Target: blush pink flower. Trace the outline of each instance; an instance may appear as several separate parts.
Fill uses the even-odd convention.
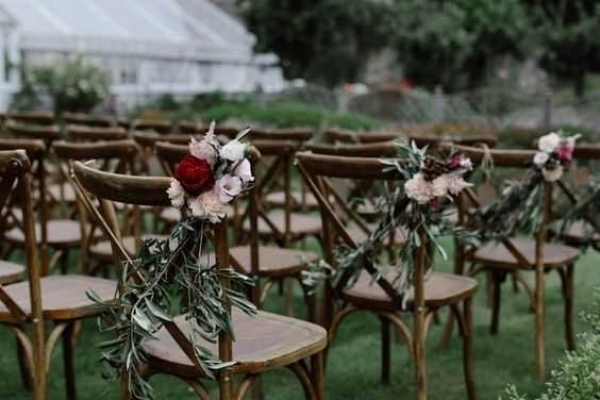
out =
[[[198,198],[191,202],[190,206],[190,210],[193,216],[207,219],[210,223],[218,223],[226,215],[227,209],[226,205],[222,202],[221,202],[218,194],[215,189],[201,194]]]
[[[198,140],[192,137],[190,142],[189,147],[190,154],[199,159],[206,161],[213,167],[215,162],[216,157],[216,153],[215,148],[211,142],[212,141],[206,138],[206,137],[201,140]]]
[[[433,195],[435,197],[443,197],[447,195],[448,191],[448,175],[443,174],[434,179],[431,183]]]
[[[238,177],[227,174],[223,176],[217,181],[215,186],[215,190],[219,198],[222,203],[228,203],[234,198],[241,193],[242,189],[242,180]]]
[[[429,182],[426,181],[421,173],[416,173],[412,178],[405,182],[404,187],[407,196],[415,201],[420,204],[424,204],[428,203],[431,199],[435,197],[433,193],[433,185]]]
[[[251,165],[248,159],[243,159],[242,161],[238,163],[233,172],[235,176],[236,176],[242,180],[242,182],[246,183],[254,181],[254,177],[251,170]]]
[[[448,164],[448,168],[452,170],[461,169],[465,170],[469,170],[472,169],[473,165],[471,161],[468,157],[463,154],[458,153],[453,156],[450,160]]]
[[[463,179],[462,175],[458,174],[447,174],[446,177],[446,181],[449,194],[456,195],[460,193],[464,189],[472,186],[472,184],[468,182]]]

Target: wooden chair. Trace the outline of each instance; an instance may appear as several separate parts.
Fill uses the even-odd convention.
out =
[[[83,113],[78,113],[64,112],[62,115],[62,119],[66,125],[72,125],[85,126],[95,128],[101,128],[114,127],[116,123],[115,119],[111,117],[105,116],[92,115]]]
[[[155,132],[162,135],[166,135],[173,132],[173,125],[170,120],[158,119],[135,119],[131,124],[131,129],[134,131],[150,131]]]
[[[574,158],[576,165],[567,172],[566,179],[558,181],[557,184],[567,201],[567,208],[575,207],[589,195],[586,190],[586,185],[596,177],[591,173],[590,169],[594,168],[600,159],[600,144],[579,144],[575,147],[574,154]],[[569,224],[563,232],[560,232],[560,240],[571,246],[578,247],[584,247],[591,244],[596,250],[600,250],[600,226],[594,217],[590,218],[584,218]],[[550,232],[553,234],[558,234],[558,232]]]
[[[46,176],[45,161],[47,157],[47,151],[42,141],[31,139],[0,139],[0,150],[26,149],[30,153],[34,171],[34,181],[37,204],[40,211],[36,223],[36,235],[42,248],[42,273],[47,274],[56,263],[60,262],[61,271],[66,274],[69,253],[73,250],[80,248],[82,237],[79,222],[71,219],[52,218],[49,197],[46,190]],[[8,254],[16,249],[25,249],[26,239],[22,231],[19,227],[20,214],[17,207],[11,210],[6,210],[5,218],[13,222],[3,233],[4,242],[8,248]],[[52,260],[48,256],[48,249],[54,249]]]
[[[259,311],[254,317],[227,308],[233,320],[236,337],[234,342],[230,335],[222,335],[217,344],[208,342],[199,336],[193,342],[217,353],[222,361],[235,361],[231,366],[218,371],[220,399],[241,399],[262,373],[275,368],[286,367],[294,372],[302,383],[307,399],[323,400],[322,351],[327,343],[326,333],[320,326],[286,317]],[[157,206],[168,206],[170,202],[166,193],[170,179],[165,177],[134,177],[98,171],[79,162],[74,162],[74,174],[85,190],[101,200],[103,214],[98,216],[105,221],[104,226],[111,231],[114,244],[115,257],[122,261],[128,256],[118,249],[119,231],[109,202]],[[201,382],[206,376],[198,364],[193,346],[184,332],[189,332],[184,315],[169,322],[156,334],[156,340],[149,340],[143,344],[147,356],[146,377],[156,374],[166,374],[177,377],[189,384],[200,398],[209,399],[209,393]],[[216,262],[219,268],[227,268],[229,264],[229,253],[226,230],[228,224],[225,220],[214,226],[213,232]],[[232,376],[237,374],[244,376],[235,389]],[[223,286],[229,287],[228,274],[223,272]],[[310,357],[310,371],[304,360]]]
[[[21,352],[19,360],[24,360],[22,370],[33,383],[34,400],[42,400],[46,398],[46,377],[52,352],[58,340],[62,338],[64,367],[64,374],[66,382],[66,399],[72,400],[76,399],[75,380],[75,369],[73,361],[74,326],[76,322],[98,315],[102,311],[102,307],[90,301],[85,292],[91,290],[107,301],[113,298],[116,290],[116,283],[103,279],[74,275],[47,276],[38,257],[38,242],[36,238],[35,220],[31,190],[33,183],[33,173],[31,163],[22,149],[15,151],[0,151],[0,210],[11,204],[11,200],[21,208],[22,219],[19,228],[23,234],[27,266],[27,281],[4,286],[0,282],[0,323],[14,332]],[[45,322],[55,323],[50,335],[45,335]]]
[[[124,128],[112,126],[97,126],[75,125],[70,124],[65,126],[66,137],[68,141],[77,142],[90,142],[107,141],[124,140],[128,138],[128,133]]]
[[[138,152],[138,147],[132,139],[126,140],[115,140],[108,142],[87,142],[83,143],[61,142],[55,142],[54,147],[55,154],[63,160],[66,165],[76,161],[95,160],[103,171],[133,174],[135,162]],[[83,233],[81,261],[81,273],[94,275],[101,271],[106,274],[108,272],[105,267],[111,264],[113,260],[111,245],[109,239],[101,236],[102,230],[94,220],[89,221],[84,210],[80,209],[79,214],[81,229]],[[140,209],[121,205],[118,213],[122,216],[123,246],[131,256],[136,255],[143,239],[150,237],[160,237],[156,235],[146,235],[142,234]],[[91,265],[94,260],[96,265]]]
[[[257,204],[258,200],[256,188],[252,188],[249,194],[245,213],[249,219],[250,228],[248,244],[240,244],[229,248],[230,259],[236,270],[250,276],[258,278],[252,290],[252,299],[254,304],[260,307],[273,285],[290,279],[299,282],[303,291],[305,302],[308,310],[309,320],[313,321],[316,319],[314,298],[312,293],[302,284],[302,272],[308,263],[315,262],[319,258],[316,253],[309,251],[304,251],[259,243],[259,236],[257,231],[259,214]],[[157,155],[165,166],[166,171],[171,175],[177,163],[189,152],[188,146],[161,142],[156,144]],[[286,296],[286,309],[288,314],[292,315],[292,298]],[[262,141],[262,151],[270,144]],[[259,156],[255,154],[254,161],[255,166],[260,161],[256,160]],[[261,278],[265,281],[265,285],[261,287]],[[275,148],[279,148],[279,144],[275,144]]]
[[[7,122],[12,121],[23,124],[36,125],[49,126],[54,124],[54,116],[52,112],[48,111],[36,111],[34,112],[11,112],[7,113],[6,118]]]
[[[463,270],[466,262],[473,263],[469,271],[463,271],[471,276],[483,270],[490,273],[492,289],[492,317],[490,329],[492,334],[497,334],[498,330],[501,300],[501,286],[508,274],[520,274],[529,271],[535,273],[535,285],[533,290],[524,284],[531,299],[535,316],[535,333],[536,367],[537,375],[542,379],[545,375],[545,321],[544,310],[546,273],[555,271],[559,274],[562,284],[562,292],[565,303],[565,324],[567,348],[571,350],[575,348],[575,339],[573,329],[573,283],[574,265],[579,256],[579,252],[577,248],[555,243],[548,243],[547,226],[556,216],[553,211],[554,195],[554,183],[545,182],[543,212],[541,228],[531,237],[512,236],[508,238],[485,243],[479,248],[458,250],[459,273]],[[478,148],[463,146],[454,146],[455,150],[465,154],[475,163],[481,163],[487,156],[492,158],[495,170],[508,169],[522,176],[526,176],[526,170],[532,166],[535,150],[485,150]],[[459,198],[459,218],[462,224],[472,219],[473,209],[482,206],[475,192],[467,188]]]
[[[401,266],[390,266],[388,274],[382,273],[378,279],[371,278],[371,274],[377,274],[376,266],[365,263],[363,272],[353,285],[346,287],[349,278],[342,278],[335,287],[327,283],[325,288],[324,323],[328,330],[330,342],[334,339],[338,328],[345,317],[359,310],[375,313],[381,322],[382,356],[382,380],[389,384],[391,377],[390,353],[391,347],[390,323],[394,324],[403,334],[415,361],[417,400],[427,399],[424,346],[429,325],[436,311],[447,305],[457,317],[462,332],[464,369],[468,399],[475,399],[475,391],[472,376],[471,353],[472,324],[471,313],[471,302],[477,287],[476,281],[467,277],[434,272],[425,277],[426,240],[424,233],[419,232],[423,244],[415,256],[412,289],[405,300],[396,291],[391,282],[396,275],[402,272]],[[380,160],[372,158],[334,156],[301,152],[296,157],[304,179],[319,201],[323,223],[326,261],[335,268],[335,247],[340,242],[355,250],[357,245],[336,213],[330,200],[331,179],[365,180],[401,184],[401,175],[387,169]],[[400,312],[413,314],[414,322],[412,332],[399,316]],[[338,300],[343,306],[336,310],[334,300]],[[464,310],[459,310],[462,302]]]

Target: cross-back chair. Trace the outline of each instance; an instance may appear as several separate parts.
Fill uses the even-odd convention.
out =
[[[59,262],[62,273],[66,273],[68,265],[68,258],[71,251],[80,248],[82,237],[79,222],[71,219],[53,217],[51,208],[52,202],[51,197],[46,189],[47,181],[46,161],[49,153],[41,141],[33,139],[0,139],[0,150],[26,149],[30,152],[34,173],[34,193],[36,204],[36,208],[39,212],[36,222],[36,235],[42,248],[42,269],[46,274]],[[14,208],[5,212],[5,217],[12,222],[3,233],[3,240],[7,248],[7,256],[16,249],[25,249],[26,239],[18,223],[20,216],[18,208]],[[51,248],[54,252],[51,260],[48,255]]]
[[[365,262],[361,274],[354,283],[350,284],[350,276],[341,277],[336,284],[325,283],[324,324],[328,328],[330,342],[335,338],[339,325],[349,315],[358,311],[372,312],[378,316],[381,322],[382,356],[382,381],[389,384],[391,377],[391,346],[390,323],[395,325],[403,335],[415,362],[416,398],[423,400],[427,398],[424,346],[430,323],[439,307],[449,306],[458,319],[462,334],[464,370],[468,399],[475,399],[475,391],[472,376],[471,351],[471,302],[477,287],[476,281],[467,277],[434,272],[425,277],[425,258],[429,250],[422,230],[419,235],[423,244],[414,255],[414,270],[412,276],[412,289],[405,298],[394,289],[393,279],[403,272],[403,266],[389,265],[387,271],[379,271],[375,265]],[[386,169],[381,160],[373,158],[337,156],[300,152],[296,156],[303,177],[319,202],[322,217],[325,248],[325,260],[336,269],[335,249],[341,243],[355,250],[358,245],[347,230],[330,199],[332,179],[367,180],[384,184],[401,184],[401,175]],[[414,321],[412,332],[400,317],[399,313],[412,314]]]
[[[134,141],[130,139],[106,142],[56,142],[53,147],[57,155],[67,165],[75,161],[95,160],[99,168],[105,171],[127,174],[134,174],[135,163],[138,152],[138,147]],[[80,257],[82,273],[94,275],[100,272],[107,274],[106,266],[111,264],[113,260],[111,244],[107,237],[103,237],[101,228],[94,219],[88,219],[85,210],[80,207],[79,214],[83,239],[82,244],[82,253]],[[122,245],[131,256],[136,255],[143,239],[150,237],[157,237],[157,235],[147,235],[142,233],[141,210],[137,207],[131,207],[124,205],[119,205],[119,214],[121,218],[123,236]]]
[[[114,118],[108,116],[92,115],[84,113],[80,113],[64,112],[62,115],[62,119],[66,125],[74,125],[92,127],[98,127],[102,128],[113,127],[117,124]]]
[[[11,112],[7,113],[6,118],[7,121],[13,121],[19,123],[33,125],[38,125],[49,126],[54,124],[54,116],[52,112],[48,111],[34,111],[30,112]]]
[[[466,263],[471,263],[471,268],[464,272],[470,275],[485,271],[491,279],[492,301],[492,311],[490,331],[494,334],[498,333],[501,299],[501,286],[508,274],[516,274],[517,278],[522,273],[533,271],[535,284],[532,290],[528,285],[524,285],[530,297],[535,318],[535,341],[536,373],[542,379],[545,375],[545,286],[546,274],[553,271],[558,273],[562,283],[562,293],[564,300],[564,319],[567,348],[571,350],[576,346],[573,328],[573,285],[574,265],[579,256],[579,249],[566,245],[549,242],[548,226],[557,216],[554,209],[556,183],[543,182],[543,192],[542,218],[538,230],[528,237],[518,236],[514,233],[507,238],[502,238],[485,243],[477,248],[460,248],[458,258],[459,272],[463,272]],[[480,148],[461,146],[454,146],[455,150],[465,154],[476,164],[481,164],[483,160],[492,159],[494,171],[505,170],[522,177],[527,176],[527,170],[532,167],[535,150],[505,150],[497,149],[487,150]],[[473,210],[482,206],[475,192],[467,188],[459,198],[459,220],[463,223],[477,223]]]
[[[66,140],[74,142],[88,142],[107,141],[124,140],[128,138],[128,133],[123,127],[107,126],[92,126],[69,124],[65,126]]]
[[[137,119],[131,122],[131,129],[135,131],[148,131],[155,132],[162,135],[173,133],[173,125],[170,120],[158,119]]]
[[[13,228],[22,231],[27,267],[27,281],[4,286],[0,283],[0,323],[10,329],[15,335],[18,341],[19,357],[26,384],[30,379],[33,383],[34,400],[42,400],[46,398],[46,377],[52,352],[58,341],[62,337],[65,382],[66,380],[66,399],[72,400],[76,399],[75,380],[75,370],[73,360],[74,328],[76,323],[86,318],[98,315],[102,310],[101,306],[89,300],[85,291],[93,290],[105,301],[112,299],[116,289],[116,283],[108,280],[76,275],[48,275],[38,257],[38,247],[32,191],[34,170],[24,150],[0,151],[0,211],[17,203],[21,210],[21,220],[18,226]],[[45,335],[45,324],[51,321],[54,325],[49,335]]]
[[[598,178],[591,172],[600,160],[600,144],[588,143],[576,145],[573,153],[575,164],[567,174],[566,179],[558,181],[557,184],[566,199],[566,208],[572,208],[578,206],[590,194],[587,189],[587,185]],[[577,247],[583,247],[591,244],[596,250],[600,250],[600,226],[598,222],[595,218],[585,217],[575,221],[570,222],[560,234],[560,239],[567,244]]]
[[[287,367],[300,379],[307,399],[320,400],[324,398],[323,389],[322,351],[327,343],[326,332],[319,326],[306,322],[260,311],[252,317],[234,309],[228,304],[227,311],[231,316],[235,333],[235,342],[230,334],[223,334],[215,344],[198,337],[194,338],[195,343],[213,351],[224,362],[233,361],[232,365],[217,372],[220,398],[225,400],[242,399],[261,374],[271,369]],[[102,213],[96,213],[112,239],[115,258],[119,261],[127,261],[128,255],[120,246],[119,229],[111,202],[164,207],[170,204],[166,191],[171,179],[164,177],[135,177],[103,172],[79,162],[74,162],[74,174],[84,191],[100,200]],[[164,322],[164,326],[156,335],[156,339],[146,341],[143,345],[147,358],[145,373],[146,379],[155,374],[165,374],[177,377],[189,384],[201,399],[209,399],[209,393],[201,381],[208,378],[198,363],[192,341],[184,332],[190,332],[185,316],[180,316],[171,321]],[[211,234],[216,255],[215,260],[216,266],[225,270],[230,265],[227,235],[227,219],[214,225]],[[229,273],[222,272],[222,286],[229,287]],[[232,375],[242,375],[242,380],[235,388]],[[128,398],[129,394],[124,390],[121,398]],[[141,275],[135,283],[144,284]],[[304,361],[310,357],[310,369]],[[86,196],[88,205],[93,202]]]

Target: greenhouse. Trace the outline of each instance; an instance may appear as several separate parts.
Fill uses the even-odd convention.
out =
[[[208,91],[240,92],[256,90],[276,91],[282,88],[283,79],[274,54],[253,54],[254,37],[241,23],[207,0],[129,0],[125,2],[117,0],[87,1],[69,0],[0,0],[1,45],[6,55],[4,64],[0,66],[0,76],[5,76],[1,86],[0,107],[5,110],[11,95],[19,86],[17,65],[32,66],[47,65],[69,56],[82,55],[87,61],[97,63],[111,72],[112,92],[120,101],[131,104],[153,95],[168,93],[183,95]]]

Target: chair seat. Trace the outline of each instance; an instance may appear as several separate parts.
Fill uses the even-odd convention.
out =
[[[314,209],[319,207],[318,201],[312,193],[306,192],[303,200],[303,192],[295,191],[290,193],[291,200],[293,208],[299,208],[303,206],[307,208]],[[275,206],[285,207],[285,192],[281,191],[276,191],[269,194],[265,196],[264,201],[268,204]]]
[[[25,267],[22,265],[8,261],[0,260],[0,284],[5,285],[20,281],[20,280],[24,279],[25,271]]]
[[[232,316],[235,338],[233,345],[233,359],[236,363],[231,367],[234,373],[257,373],[291,364],[321,351],[327,345],[327,333],[322,327],[312,323],[266,312],[258,311],[256,315],[249,316],[234,308]],[[157,340],[148,340],[141,343],[148,356],[150,366],[166,371],[177,371],[178,375],[190,378],[199,378],[203,375],[194,367],[192,362],[183,352],[166,329],[162,328],[156,335]],[[218,354],[217,344],[206,341],[197,335],[194,342],[199,346],[209,349],[213,354]],[[188,323],[182,315],[174,320],[183,332],[189,332]]]
[[[322,230],[322,225],[320,216],[316,215],[309,215],[301,213],[291,213],[290,218],[290,232],[292,236],[303,236],[320,234]],[[285,233],[285,213],[278,211],[269,212],[268,214],[269,219],[281,234]],[[262,236],[272,236],[274,233],[272,229],[263,218],[259,217],[258,220],[258,233]],[[246,231],[250,231],[250,224],[249,220],[245,220],[242,228]]]
[[[90,247],[90,255],[100,259],[105,260],[109,262],[112,261],[113,256],[111,242],[108,240],[103,240],[95,244]],[[137,252],[135,240],[135,237],[131,236],[127,236],[122,239],[122,243],[124,248],[130,256],[135,256]],[[160,239],[164,239],[167,237],[164,235],[142,235],[142,240],[150,238]]]
[[[597,232],[592,225],[585,221],[575,221],[567,227],[567,229],[562,233],[561,238],[566,242],[570,244],[576,245],[580,245],[589,241],[596,242],[600,242],[600,232]]]
[[[117,282],[100,278],[75,275],[53,275],[41,278],[40,282],[41,290],[43,314],[45,319],[54,320],[72,320],[97,315],[105,308],[91,301],[86,294],[87,291],[94,292],[102,299],[108,301],[115,297]],[[6,292],[28,316],[31,312],[29,282],[25,281],[3,287]],[[4,304],[0,302],[0,322],[18,323],[19,321],[7,308]]]
[[[528,263],[527,267],[521,266],[514,255],[501,243],[497,242],[490,242],[485,244],[476,251],[473,257],[473,262],[493,267],[504,268],[535,268],[535,240],[527,238],[515,238],[509,240],[521,254],[523,254]],[[546,243],[544,246],[543,263],[545,268],[551,268],[562,267],[575,261],[579,255],[579,250],[573,247],[561,244],[553,243]]]
[[[48,243],[50,247],[80,247],[82,239],[80,223],[78,221],[57,219],[55,220],[50,220],[47,225]],[[25,241],[24,232],[19,228],[13,228],[6,232],[4,236],[6,240],[12,243],[23,244]],[[38,222],[35,226],[35,234],[39,244],[41,241],[41,226]]]
[[[469,277],[451,274],[433,272],[427,278],[424,285],[425,306],[435,308],[455,303],[470,297],[475,293],[477,286],[477,281]],[[363,270],[354,286],[344,290],[342,294],[344,298],[359,307],[392,310],[397,310],[397,306],[393,304],[390,298],[381,287],[380,285],[373,281],[369,273]],[[411,290],[408,294],[408,299],[407,306],[411,307],[413,294]],[[395,272],[389,271],[388,280],[391,281],[391,275]]]
[[[305,263],[316,261],[319,257],[316,253],[307,251],[302,251],[294,249],[286,249],[273,246],[259,246],[258,252],[259,266],[259,275],[277,278],[296,275],[306,268]],[[250,246],[239,246],[230,248],[230,253],[234,263],[238,265],[246,274],[250,274],[251,270]]]

